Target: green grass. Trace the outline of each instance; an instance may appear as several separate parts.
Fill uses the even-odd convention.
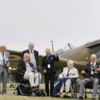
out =
[[[79,100],[77,99],[73,99],[63,98],[62,96],[62,98],[48,97],[40,97],[26,96],[19,96],[13,95],[13,91],[14,89],[13,88],[9,88],[9,86],[10,84],[7,85],[8,89],[7,87],[8,91],[6,95],[0,95],[0,100],[65,100],[63,99],[68,100]],[[86,100],[91,100],[91,98],[92,94],[88,94],[88,99]],[[44,89],[44,84],[43,85],[42,83],[41,88]],[[0,85],[1,85],[1,84],[0,83]],[[97,98],[97,100],[98,100],[98,99]]]

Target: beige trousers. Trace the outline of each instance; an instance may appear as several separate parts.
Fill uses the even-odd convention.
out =
[[[69,78],[65,83],[65,92],[69,92],[71,84],[71,80]],[[64,87],[64,83],[63,83],[60,90],[60,93],[63,93]]]
[[[29,84],[30,82],[31,87],[39,85],[39,77],[38,76],[40,73],[27,72],[24,74],[24,79],[29,80]]]

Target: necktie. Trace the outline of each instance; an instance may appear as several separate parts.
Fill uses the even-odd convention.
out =
[[[70,69],[68,69],[67,74],[68,77],[69,75],[69,73]]]
[[[94,63],[93,61],[91,66],[93,70],[95,68]]]
[[[49,59],[50,55],[47,55],[47,61],[49,61]]]
[[[33,53],[32,49],[31,52],[32,53]]]
[[[3,62],[3,66],[5,66],[5,63],[4,52],[2,54]]]

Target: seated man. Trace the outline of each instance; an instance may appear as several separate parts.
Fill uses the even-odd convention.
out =
[[[63,68],[63,71],[62,72],[59,76],[59,78],[66,78],[68,79],[64,82],[66,83],[62,83],[61,89],[60,90],[60,94],[62,94],[64,89],[64,85],[65,85],[65,92],[66,92],[65,96],[67,96],[68,91],[69,93],[70,87],[72,82],[77,81],[75,80],[79,77],[78,72],[78,70],[74,67],[73,66],[73,61],[69,60],[67,64],[67,67]]]
[[[82,70],[81,74],[85,74],[85,78],[80,81],[80,85],[79,96],[79,100],[83,100],[84,89],[86,84],[92,82],[93,82],[93,89],[92,100],[96,100],[96,96],[98,84],[99,82],[98,78],[99,76],[98,71],[95,70],[99,68],[99,63],[96,62],[96,58],[97,58],[95,54],[92,54],[90,57],[90,62],[86,64],[85,68],[83,69],[85,70]]]
[[[26,54],[25,52],[23,60],[20,60],[18,66],[18,71],[23,74],[23,78],[26,80],[29,80],[30,85],[32,89],[32,91],[34,91],[38,88],[39,84],[38,79],[39,81],[38,77],[39,79],[38,74],[39,73],[35,72],[34,67],[32,63],[30,63],[30,56],[27,52]]]

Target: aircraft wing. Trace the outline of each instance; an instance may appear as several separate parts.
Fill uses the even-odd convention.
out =
[[[21,59],[21,52],[17,51],[10,50],[6,50],[10,52],[10,67],[12,68],[16,68],[18,65],[18,60]]]
[[[87,48],[97,47],[95,46],[100,46],[100,39],[95,41],[89,43],[89,41],[86,45]]]
[[[73,59],[74,65],[74,67],[76,67],[80,73],[83,68],[84,70],[84,66],[85,66],[87,62],[79,61],[74,61]],[[67,63],[69,59],[66,59],[60,58],[59,65],[58,65],[59,67],[62,63],[67,64]],[[65,67],[64,65],[62,68]],[[71,59],[70,58],[70,60],[71,60]]]
[[[75,64],[84,65],[88,62],[78,61],[73,61]],[[68,59],[60,58],[60,61],[67,62],[70,60]]]

